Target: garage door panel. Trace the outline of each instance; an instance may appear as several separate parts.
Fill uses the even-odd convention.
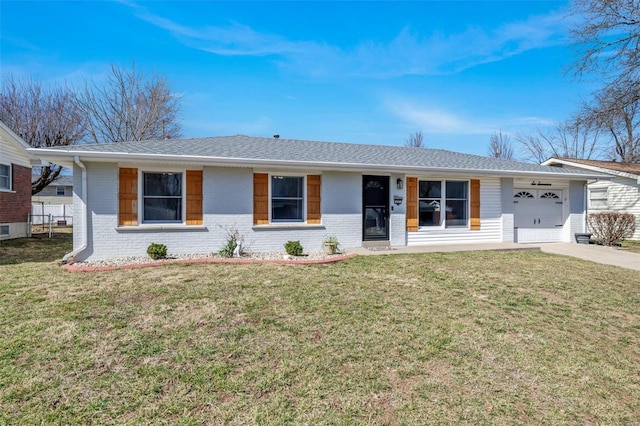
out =
[[[514,192],[514,222],[516,242],[553,242],[562,241],[563,215],[562,196],[562,192],[557,190],[528,190],[516,189]]]

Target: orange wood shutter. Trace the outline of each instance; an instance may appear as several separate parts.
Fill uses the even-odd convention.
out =
[[[264,173],[254,173],[253,196],[253,214],[254,218],[253,221],[255,225],[265,224],[269,224],[269,215],[268,208],[269,204],[268,195],[268,186],[269,188],[268,174]]]
[[[119,168],[119,211],[118,224],[121,226],[127,226],[138,225],[138,168]]]
[[[480,230],[480,180],[472,179],[470,182],[470,230]]]
[[[414,177],[406,177],[406,230],[409,232],[413,232],[418,231],[418,179]]]
[[[321,175],[307,175],[307,223],[312,224],[321,224]]]
[[[203,224],[203,172],[199,170],[186,170],[186,225],[199,225]]]

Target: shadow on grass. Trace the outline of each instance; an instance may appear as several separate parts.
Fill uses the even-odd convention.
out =
[[[47,234],[34,234],[32,237],[7,240],[0,241],[0,265],[8,265],[35,262],[42,262],[49,263],[57,260],[61,260],[64,255],[72,250],[72,234],[55,234],[49,239]]]

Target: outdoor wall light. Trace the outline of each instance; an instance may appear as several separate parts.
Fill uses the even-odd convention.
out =
[[[394,204],[398,205],[402,204],[403,200],[403,197],[399,196],[394,196]],[[400,179],[399,181],[401,182]]]
[[[397,189],[403,189],[403,180],[400,178],[398,178],[396,184],[397,182]]]

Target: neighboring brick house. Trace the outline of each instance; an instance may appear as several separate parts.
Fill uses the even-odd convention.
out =
[[[31,168],[30,157],[26,150],[30,146],[0,121],[0,240],[4,239],[24,237],[28,235],[28,218],[31,211]]]
[[[151,242],[167,244],[170,253],[212,253],[223,247],[231,231],[238,231],[244,239],[244,247],[250,251],[284,251],[283,244],[290,240],[299,240],[307,251],[321,250],[325,237],[336,237],[344,249],[377,245],[393,247],[457,243],[574,241],[574,233],[585,231],[585,184],[603,174],[538,165],[433,149],[238,136],[97,144],[28,150],[35,156],[73,169],[73,227],[74,251],[64,258],[79,260],[144,255]]]

